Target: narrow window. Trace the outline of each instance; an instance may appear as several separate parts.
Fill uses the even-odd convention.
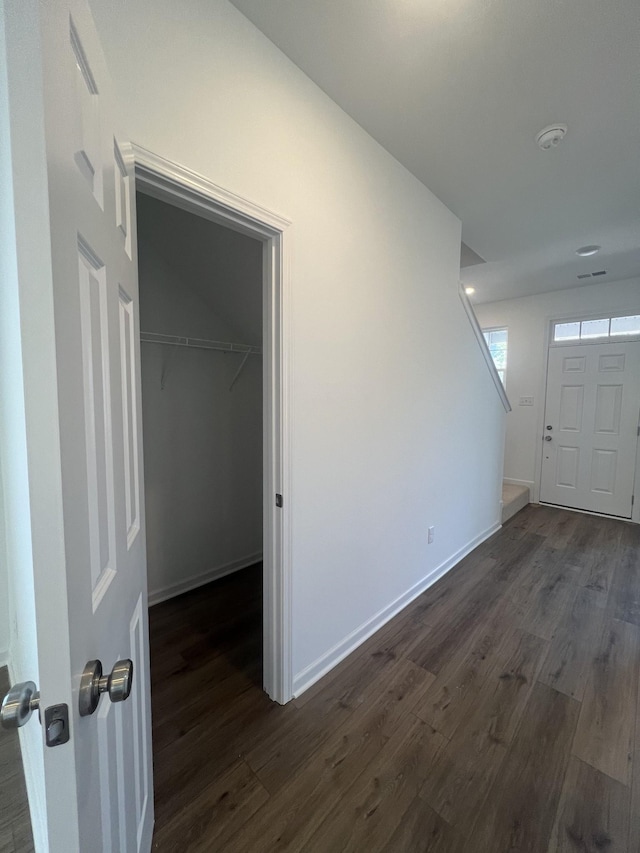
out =
[[[502,382],[503,386],[506,386],[507,350],[508,340],[508,332],[507,328],[483,329],[483,333],[495,366]]]

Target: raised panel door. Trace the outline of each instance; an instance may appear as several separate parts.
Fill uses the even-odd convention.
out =
[[[548,362],[540,501],[548,503],[627,518],[631,518],[640,402],[640,341],[550,347]]]

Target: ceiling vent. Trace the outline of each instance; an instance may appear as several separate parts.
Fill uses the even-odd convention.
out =
[[[536,142],[540,149],[546,151],[556,147],[564,138],[567,132],[567,126],[563,124],[547,126],[536,135]]]
[[[576,275],[579,280],[606,275],[607,271],[602,269],[601,271],[597,271],[592,273],[582,274]]]

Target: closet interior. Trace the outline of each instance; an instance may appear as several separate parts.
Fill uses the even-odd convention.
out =
[[[261,649],[254,648],[261,633],[261,589],[263,473],[262,274],[262,242],[138,191],[137,198],[143,432],[148,576],[152,658],[171,649],[178,669],[188,667],[198,637],[207,637],[197,655],[229,653],[231,644],[241,644],[244,624],[253,650],[252,677],[260,679]],[[180,647],[179,636],[200,617],[201,629],[186,651]],[[162,624],[162,640],[153,637],[158,624]],[[208,627],[215,620],[215,639]],[[250,601],[253,622],[247,622]]]

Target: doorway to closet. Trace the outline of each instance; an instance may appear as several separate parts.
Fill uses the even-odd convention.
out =
[[[140,192],[137,198],[142,398],[149,605],[153,605],[262,562],[263,469],[262,328],[262,244],[254,239]]]
[[[141,372],[147,548],[148,602],[154,608],[150,614],[154,720],[160,723],[166,714],[162,706],[163,689],[171,678],[222,681],[232,676],[237,684],[262,682],[263,402],[262,371],[262,242],[144,193],[136,194],[140,309]]]
[[[291,577],[290,338],[290,221],[149,150],[133,145],[136,184],[125,191],[138,192],[140,234],[152,246],[149,277],[141,263],[142,324],[135,324],[140,335],[144,375],[152,377],[151,391],[142,390],[145,433],[154,419],[153,397],[159,413],[171,408],[161,441],[149,434],[145,454],[147,507],[155,519],[148,518],[149,561],[159,560],[149,571],[151,604],[193,589],[203,592],[206,582],[228,583],[251,570],[262,582],[261,621],[262,689],[275,703],[284,704],[293,697],[291,654]],[[218,419],[215,435],[212,426],[197,429],[207,440],[195,447],[188,430],[190,414],[206,414],[207,407]],[[212,370],[226,397],[213,405],[197,392],[197,371],[210,383]],[[215,245],[241,260],[238,270],[213,258]],[[256,539],[256,490],[261,475],[262,536]],[[192,535],[198,518],[205,529],[183,541],[184,548],[176,547],[178,526]],[[211,279],[214,266],[220,274],[218,293],[213,295],[202,283]],[[216,468],[218,479],[213,484],[201,474],[207,466]],[[195,374],[184,373],[185,360],[201,360]],[[167,456],[189,459],[192,471],[168,461]],[[218,531],[215,554],[208,550],[211,526]],[[145,278],[153,278],[157,290],[149,303]],[[240,459],[242,478],[228,465],[230,455]],[[214,440],[226,436],[227,444],[223,461]],[[230,396],[238,397],[239,411],[229,414]],[[167,228],[158,217],[160,210],[174,218]],[[160,475],[154,476],[150,456],[158,457]],[[256,276],[247,290],[243,284],[255,269]],[[175,407],[167,405],[167,392],[174,396]],[[204,261],[194,258],[204,245]],[[248,458],[258,461],[257,468],[247,464]],[[213,518],[214,510],[222,515],[222,521]],[[171,566],[167,561],[167,550],[172,552]],[[151,209],[148,226],[143,217]],[[259,388],[262,395],[261,407],[257,402]],[[248,305],[250,290],[255,299]],[[260,548],[263,568],[259,571]],[[179,329],[183,321],[190,329]]]
[[[170,826],[178,790],[187,790],[196,766],[205,779],[208,762],[197,762],[228,729],[220,715],[223,697],[230,701],[262,685],[263,515],[263,247],[262,242],[150,195],[136,194],[144,467],[154,780],[158,833]]]
[[[289,377],[290,373],[288,220],[214,184],[206,178],[134,145],[136,185],[125,189],[137,193],[137,239],[131,241],[138,257],[140,290],[140,375],[143,425],[148,578],[156,831],[173,832],[173,817],[213,782],[211,760],[233,742],[229,734],[286,710],[278,707],[292,699],[291,637]]]

